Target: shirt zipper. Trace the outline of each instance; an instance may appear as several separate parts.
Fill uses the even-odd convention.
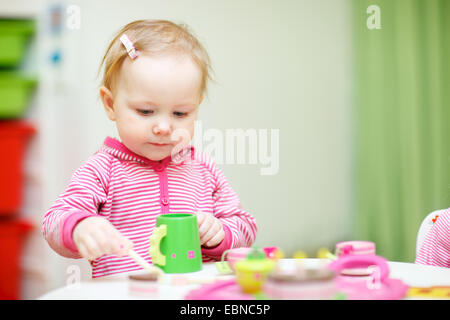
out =
[[[156,170],[158,174],[159,178],[160,188],[160,198],[161,208],[162,214],[166,214],[169,213],[169,205],[168,184],[168,178],[166,169],[161,163],[161,167],[157,168]]]

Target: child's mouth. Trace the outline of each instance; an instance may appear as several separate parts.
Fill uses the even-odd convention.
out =
[[[170,144],[162,143],[153,143],[149,142],[150,145],[157,147],[164,147],[169,145]]]

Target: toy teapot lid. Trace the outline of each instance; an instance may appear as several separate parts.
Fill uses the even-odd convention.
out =
[[[267,258],[266,254],[257,248],[255,248],[248,254],[246,259],[239,261],[235,264],[236,269],[255,272],[267,272],[273,269],[275,262],[271,259]]]

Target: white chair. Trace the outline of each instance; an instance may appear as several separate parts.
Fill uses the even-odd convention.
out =
[[[442,214],[446,209],[442,209],[444,210],[437,210],[432,212],[427,215],[421,224],[421,225],[418,232],[416,243],[416,257],[418,253],[426,238],[426,236],[432,227],[433,226],[433,222],[432,220],[438,215]]]

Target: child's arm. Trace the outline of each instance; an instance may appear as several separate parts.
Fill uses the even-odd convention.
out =
[[[225,236],[222,242],[215,248],[207,249],[203,247],[202,252],[207,255],[212,257],[219,258],[225,250],[237,247],[250,247],[255,240],[257,229],[256,221],[252,215],[242,209],[239,198],[228,182],[221,170],[212,164],[211,171],[214,175],[215,191],[213,195],[214,201],[214,214],[215,218],[219,219],[223,226]]]
[[[71,258],[79,258],[81,257],[73,241],[72,234],[74,228],[79,222],[88,217],[98,216],[99,207],[106,201],[109,175],[106,164],[107,159],[95,156],[90,159],[74,173],[68,187],[57,199],[44,216],[42,232],[44,237],[52,248],[60,255]]]
[[[433,226],[427,235],[425,240],[417,255],[415,263],[443,267],[450,268],[450,208],[442,214],[440,214]]]

